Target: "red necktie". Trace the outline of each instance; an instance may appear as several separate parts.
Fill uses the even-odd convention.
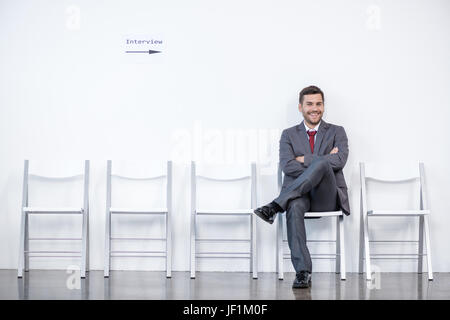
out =
[[[318,131],[312,130],[308,130],[307,132],[309,136],[309,141],[311,149],[312,154],[314,151],[314,139],[315,141],[314,137],[317,132]]]

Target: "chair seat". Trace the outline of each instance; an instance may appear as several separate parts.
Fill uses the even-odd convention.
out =
[[[197,209],[196,212],[199,215],[244,215],[253,214],[253,209]]]
[[[137,208],[111,207],[109,211],[113,214],[164,214],[168,212],[168,208]]]
[[[79,214],[83,213],[84,209],[83,208],[69,207],[23,207],[23,210],[28,213],[35,214],[57,214],[61,213],[66,214]]]
[[[418,216],[430,214],[430,210],[371,210],[367,212],[368,216]]]
[[[325,217],[338,216],[342,216],[343,214],[343,212],[341,211],[329,211],[325,212],[307,212],[305,213],[305,217]]]

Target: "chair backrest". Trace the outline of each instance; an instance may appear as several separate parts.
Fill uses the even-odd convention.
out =
[[[209,170],[201,170],[209,167],[203,164],[197,164],[194,160],[191,163],[191,202],[192,210],[195,210],[197,206],[197,197],[198,193],[197,186],[198,181],[201,180],[217,182],[227,182],[246,181],[244,180],[250,181],[251,194],[250,201],[250,208],[256,208],[256,193],[257,195],[256,186],[256,163],[252,162],[251,164],[247,165],[243,168],[241,166],[241,174],[231,177],[224,177],[224,174],[214,175],[205,172]],[[245,171],[244,175],[242,175],[242,171]]]
[[[172,200],[172,161],[167,161],[166,164],[165,173],[160,171],[154,175],[144,177],[140,177],[124,174],[113,173],[112,164],[112,160],[108,160],[107,163],[107,207],[110,208],[112,203],[111,195],[112,193],[112,182],[113,178],[120,180],[130,181],[151,182],[149,181],[165,180],[166,184],[166,205],[170,212]]]
[[[23,190],[22,207],[26,207],[30,205],[29,202],[29,184],[31,179],[43,181],[56,182],[65,182],[83,178],[84,182],[83,187],[83,208],[87,209],[89,206],[89,175],[90,161],[85,159],[84,166],[84,173],[67,176],[51,176],[41,175],[29,172],[29,166],[30,160],[24,160]]]
[[[367,207],[367,182],[371,181],[380,183],[385,184],[402,184],[406,183],[419,182],[419,187],[420,209],[423,210],[428,209],[426,194],[425,174],[424,169],[424,164],[420,161],[415,173],[402,176],[398,176],[392,179],[385,176],[381,176],[381,174],[370,173],[368,176],[366,173],[366,165],[364,162],[360,162],[360,185],[361,208],[362,212],[366,214],[368,210]]]

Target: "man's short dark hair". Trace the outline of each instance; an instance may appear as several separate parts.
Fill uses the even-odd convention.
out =
[[[318,94],[320,93],[322,97],[323,103],[324,101],[324,94],[321,89],[316,86],[311,85],[301,90],[300,94],[299,95],[299,103],[301,104],[303,103],[303,99],[305,95]]]

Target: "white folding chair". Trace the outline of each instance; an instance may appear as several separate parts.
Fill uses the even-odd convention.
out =
[[[57,257],[74,257],[81,258],[80,276],[84,279],[89,268],[89,160],[86,160],[84,166],[84,174],[62,177],[55,177],[43,176],[29,173],[29,160],[25,160],[24,165],[23,190],[21,214],[21,223],[19,251],[18,274],[19,279],[23,276],[23,271],[29,271],[29,258],[34,257],[44,257],[48,258]],[[83,203],[81,207],[37,207],[29,206],[28,196],[29,194],[29,178],[54,181],[65,181],[80,178],[84,179]],[[82,233],[81,238],[59,238],[50,237],[44,238],[40,237],[32,238],[29,237],[29,214],[82,214]],[[63,240],[67,241],[74,240],[82,241],[81,251],[46,251],[29,251],[29,242],[34,240]]]
[[[336,267],[336,273],[340,273],[342,281],[346,279],[345,253],[344,220],[344,215],[342,211],[338,210],[339,211],[319,212],[305,212],[305,218],[312,218],[323,217],[336,218],[336,239],[332,240],[312,239],[306,241],[309,243],[335,243],[336,248],[336,252],[331,254],[317,253],[318,254],[311,253],[311,259],[335,259]],[[277,220],[277,268],[278,278],[283,281],[284,277],[284,259],[290,259],[290,253],[284,253],[284,245],[287,241],[285,235],[287,231],[286,228],[286,213],[279,213]],[[278,165],[278,189],[280,193],[283,181],[283,173],[279,164]]]
[[[253,211],[256,207],[256,163],[252,163],[249,167],[250,171],[248,175],[236,178],[226,179],[222,179],[201,175],[197,175],[196,170],[196,164],[193,160],[191,163],[191,225],[190,242],[191,246],[190,255],[190,266],[191,278],[195,278],[196,266],[196,258],[247,258],[250,262],[250,271],[255,280],[257,277],[257,265],[256,228],[256,219]],[[250,208],[236,209],[202,209],[197,208],[197,179],[225,182],[241,181],[250,179],[251,183]],[[245,239],[201,238],[197,238],[197,218],[200,216],[248,216],[250,219],[249,232],[250,230],[250,239]],[[216,251],[210,252],[200,252],[196,250],[197,242],[228,242],[232,243],[243,242],[248,242],[251,250],[242,252],[220,252]]]
[[[172,161],[167,161],[167,173],[162,175],[140,178],[114,174],[112,172],[112,160],[107,160],[107,188],[106,211],[105,253],[104,277],[109,277],[111,262],[111,258],[118,257],[162,257],[166,259],[166,277],[171,278],[172,262],[172,229],[171,225],[172,205]],[[111,207],[112,201],[111,197],[112,189],[112,177],[120,179],[140,181],[149,181],[161,179],[166,179],[166,207],[162,208],[133,208]],[[111,234],[111,219],[113,215],[124,215],[122,214],[143,215],[164,215],[165,219],[165,236],[160,238],[150,237],[113,237]],[[115,241],[124,240],[128,240],[165,241],[165,250],[155,250],[151,251],[135,250],[111,250],[111,240]]]
[[[365,259],[366,277],[367,281],[372,279],[371,264],[371,259],[411,259],[411,256],[417,256],[418,262],[418,273],[422,273],[423,256],[427,257],[428,280],[433,280],[431,258],[429,220],[430,210],[428,209],[426,195],[426,186],[424,176],[424,164],[419,162],[419,176],[402,179],[393,180],[381,179],[365,175],[365,163],[360,163],[360,181],[361,185],[360,194],[360,212],[361,216],[360,223],[360,237],[359,260],[359,273],[364,273],[364,261]],[[366,181],[374,181],[384,183],[403,183],[419,181],[420,185],[420,208],[417,210],[368,210],[367,205]],[[419,217],[419,240],[371,240],[369,234],[369,217]],[[418,254],[370,254],[370,243],[394,243],[392,242],[407,243],[418,243]],[[423,252],[424,240],[425,235],[426,253]]]

